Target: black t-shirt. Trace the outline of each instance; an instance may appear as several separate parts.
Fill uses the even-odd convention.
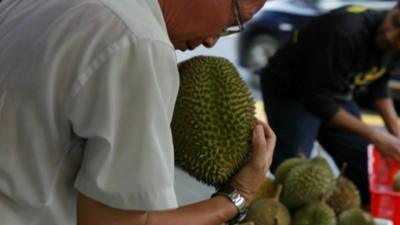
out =
[[[382,98],[388,96],[387,82],[389,75],[389,71],[393,68],[395,63],[391,54],[384,53],[377,49],[376,42],[376,36],[378,28],[388,11],[378,11],[368,10],[360,6],[347,6],[332,11],[318,17],[309,23],[306,27],[294,32],[292,38],[271,58],[270,62],[262,73],[263,84],[268,83],[264,88],[270,88],[274,94],[281,95],[300,100],[313,112],[323,118],[329,118],[336,113],[339,107],[336,100],[351,100],[352,93],[357,86],[366,86],[373,98]]]

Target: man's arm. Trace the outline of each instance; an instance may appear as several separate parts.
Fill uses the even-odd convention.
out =
[[[153,211],[149,212],[143,211],[134,211],[122,210],[109,207],[79,193],[78,200],[78,211],[79,217],[78,224],[81,225],[156,225],[174,225],[183,224],[187,225],[196,224],[220,224],[233,218],[238,212],[235,206],[226,198],[222,196],[217,196],[201,202],[189,205],[172,210],[160,211]]]
[[[375,145],[385,156],[389,156],[394,158],[400,162],[400,139],[388,133],[382,132],[367,125],[357,118],[352,115],[342,108],[339,109],[333,116],[329,121],[342,128],[358,135],[366,139]]]
[[[400,128],[399,124],[397,120],[398,116],[394,106],[393,101],[391,98],[381,98],[383,99],[378,99],[374,101],[374,105],[377,110],[381,116],[385,123],[385,125],[388,131],[395,136],[399,138],[400,138]]]
[[[116,209],[103,204],[79,193],[78,196],[78,224],[81,225],[219,225],[237,216],[238,210],[235,205],[228,199],[222,196],[216,196],[207,200],[178,208],[173,210],[159,211],[135,211]],[[253,142],[253,149],[250,160],[244,166],[233,178],[230,184],[239,191],[248,204],[252,199],[259,188],[272,161],[272,156],[275,145],[276,138],[274,133],[268,125],[259,120],[253,132],[252,144]]]

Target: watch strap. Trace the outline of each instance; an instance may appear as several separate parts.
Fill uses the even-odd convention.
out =
[[[239,211],[238,215],[231,220],[227,221],[228,225],[232,225],[238,223],[244,219],[247,213],[247,203],[243,196],[241,195],[239,191],[230,185],[224,185],[215,192],[211,197],[218,196],[223,196],[227,198],[237,207]]]

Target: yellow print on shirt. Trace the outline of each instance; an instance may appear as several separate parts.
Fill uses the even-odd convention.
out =
[[[378,69],[377,67],[373,67],[371,70],[366,73],[362,73],[356,74],[355,79],[355,84],[359,86],[363,86],[368,84],[382,76],[386,71],[386,69],[384,68]]]
[[[352,13],[359,14],[357,13],[362,13],[368,10],[366,7],[357,5],[352,5],[354,6],[349,6],[346,10],[347,12]]]
[[[292,35],[292,42],[295,44],[297,44],[299,40],[299,31],[297,30],[295,30]]]

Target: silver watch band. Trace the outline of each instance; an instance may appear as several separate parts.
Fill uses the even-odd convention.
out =
[[[239,212],[237,216],[233,219],[230,221],[228,221],[228,224],[235,224],[243,220],[246,215],[247,211],[247,205],[246,201],[242,195],[240,194],[238,190],[234,188],[230,185],[224,185],[216,192],[212,195],[212,197],[220,195],[225,197],[232,201],[233,204],[238,208]]]

